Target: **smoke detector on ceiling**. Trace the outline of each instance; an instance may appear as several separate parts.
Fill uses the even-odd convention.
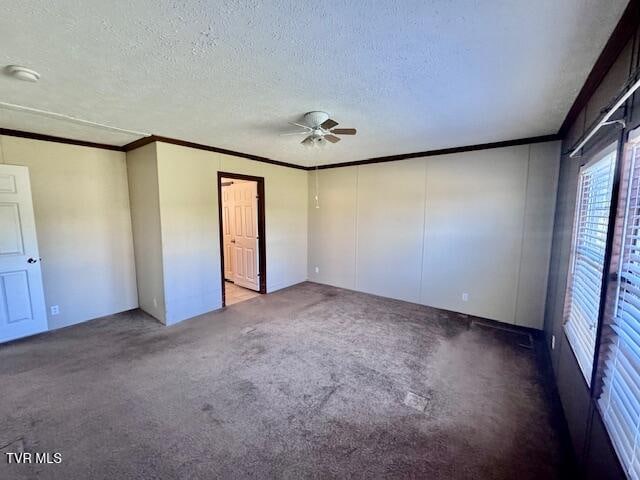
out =
[[[24,81],[33,82],[37,82],[40,78],[40,74],[33,70],[22,66],[16,65],[10,65],[6,67],[7,73],[13,77],[20,80]]]

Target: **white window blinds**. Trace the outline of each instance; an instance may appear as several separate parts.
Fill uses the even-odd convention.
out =
[[[568,281],[565,305],[565,332],[587,383],[591,383],[602,282],[603,268],[605,254],[615,162],[615,151],[588,163],[581,169],[579,180],[570,275]]]
[[[640,365],[640,173],[640,147],[634,147],[631,155],[627,195],[618,272],[619,276],[613,319],[609,319],[610,328],[603,332],[603,349],[602,390],[598,403],[605,424],[617,454],[630,479],[640,479]]]

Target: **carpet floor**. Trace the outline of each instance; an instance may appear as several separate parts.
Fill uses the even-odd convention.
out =
[[[166,328],[138,309],[0,346],[0,451],[5,452],[60,452],[62,463],[17,465],[0,458],[0,478],[92,479],[333,478],[523,479],[563,478],[564,456],[551,394],[541,364],[541,346],[524,335],[487,327],[475,318],[408,303],[311,283],[304,283]]]

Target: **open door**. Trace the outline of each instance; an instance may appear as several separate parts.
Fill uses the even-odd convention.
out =
[[[47,330],[47,321],[42,282],[42,278],[28,168],[23,166],[4,165],[0,164],[0,343],[38,333]]]
[[[260,290],[258,274],[259,264],[258,225],[257,217],[258,205],[257,182],[253,181],[236,179],[232,180],[223,179],[222,185],[223,197],[223,233],[224,251],[225,279],[230,280],[237,285],[256,291]]]
[[[234,183],[234,224],[233,257],[234,261],[233,280],[235,284],[257,291],[259,290],[258,269],[258,257],[257,212],[257,182],[247,181],[239,183]]]

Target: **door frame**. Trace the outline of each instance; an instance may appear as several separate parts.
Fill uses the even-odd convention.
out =
[[[217,178],[219,234],[221,286],[221,293],[222,307],[226,307],[225,294],[225,277],[223,233],[222,208],[222,178],[228,178],[241,180],[254,181],[257,183],[257,194],[258,198],[257,207],[258,237],[258,252],[259,260],[258,264],[259,290],[259,294],[266,294],[267,267],[266,256],[265,215],[265,198],[264,177],[253,176],[249,175],[228,172],[218,171]]]

